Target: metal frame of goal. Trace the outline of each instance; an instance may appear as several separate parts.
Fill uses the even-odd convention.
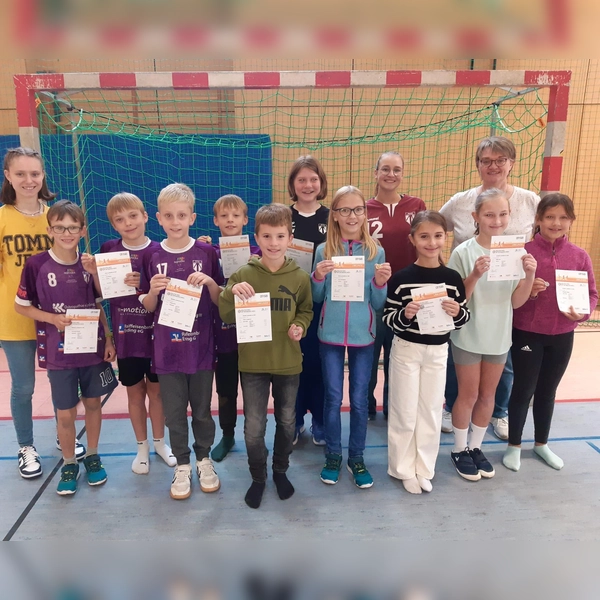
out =
[[[567,71],[500,70],[428,71],[389,70],[385,71],[279,71],[257,72],[230,71],[200,72],[59,73],[53,74],[20,74],[13,76],[16,92],[16,106],[20,140],[22,145],[40,149],[36,94],[44,91],[59,92],[72,89],[83,90],[177,90],[311,88],[338,88],[368,87],[372,88],[463,87],[549,87],[547,124],[540,191],[541,195],[560,190],[571,72]]]

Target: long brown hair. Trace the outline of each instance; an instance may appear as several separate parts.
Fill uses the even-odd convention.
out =
[[[24,156],[38,159],[41,165],[41,169],[44,173],[44,178],[42,182],[41,188],[38,194],[38,198],[44,202],[48,202],[56,198],[57,194],[51,193],[47,186],[43,159],[38,151],[27,147],[19,147],[15,148],[9,148],[4,156],[3,170],[8,171],[13,160],[19,157]],[[14,205],[16,202],[16,193],[5,174],[0,192],[0,202],[7,205]]]
[[[342,237],[339,222],[334,219],[335,210],[340,201],[345,197],[351,194],[358,196],[362,201],[363,206],[366,206],[364,195],[356,186],[348,185],[337,190],[333,198],[328,219],[328,223],[327,238],[325,243],[324,258],[329,260],[334,256],[341,256],[345,255],[345,250],[342,241]],[[361,236],[360,240],[368,252],[368,260],[374,259],[377,254],[378,248],[378,243],[373,239],[369,233],[366,211],[361,229]]]

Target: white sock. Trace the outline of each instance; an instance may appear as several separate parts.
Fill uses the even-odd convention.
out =
[[[468,445],[470,449],[480,449],[486,432],[488,427],[481,427],[474,425],[476,424],[471,423],[471,433]]]
[[[141,442],[137,442],[137,454],[134,459],[132,463],[132,471],[137,474],[149,474],[149,445],[147,439]]]
[[[168,466],[172,467],[176,466],[177,462],[176,458],[173,454],[171,449],[165,442],[164,438],[153,439],[155,452],[161,457]]]
[[[534,446],[534,452],[544,460],[548,465],[557,470],[563,469],[564,464],[563,460],[550,450],[547,444],[546,445]]]
[[[419,475],[416,476],[416,477],[419,484],[421,488],[424,492],[431,492],[433,488],[431,481],[431,480],[428,479]]]
[[[407,491],[412,494],[421,494],[422,490],[416,477],[411,478],[402,480],[402,484]]]
[[[464,429],[460,429],[454,426],[453,425],[454,436],[455,442],[454,440],[454,445],[453,452],[460,452],[464,451],[467,446],[468,428]]]
[[[519,471],[521,464],[520,458],[521,454],[521,448],[513,446],[508,446],[503,456],[502,461],[505,467],[516,472]]]

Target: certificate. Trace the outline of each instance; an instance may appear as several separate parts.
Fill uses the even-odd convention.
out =
[[[581,314],[590,314],[588,275],[587,271],[575,271],[556,269],[556,293],[559,310],[565,312],[569,312],[572,305],[575,312]]]
[[[286,257],[294,259],[300,268],[310,274],[312,272],[313,256],[314,243],[294,238],[287,248]]]
[[[491,240],[490,255],[491,260],[488,275],[488,281],[498,281],[519,280],[525,277],[521,258],[526,252],[525,247],[526,235],[523,234],[519,235],[492,236]]]
[[[103,253],[95,255],[98,277],[100,281],[102,296],[105,299],[133,295],[137,293],[136,288],[125,284],[124,281],[125,277],[132,272],[132,269],[129,250],[116,252]]]
[[[447,292],[445,284],[441,283],[439,284],[425,286],[412,290],[412,300],[420,304],[420,310],[416,313],[416,317],[419,327],[420,333],[425,334],[430,334],[448,331],[455,329],[453,318],[445,312],[442,306],[442,301],[448,298]]]
[[[332,272],[332,294],[331,299],[335,301],[364,301],[365,261],[364,256],[335,256],[331,258],[335,264],[334,270]]]
[[[66,316],[70,318],[72,322],[69,326],[65,327],[63,354],[96,353],[98,345],[98,329],[100,313],[100,309],[67,309]]]
[[[193,286],[182,280],[171,278],[163,295],[161,310],[158,320],[158,324],[188,332],[192,332],[195,318],[202,292],[203,286]]]
[[[239,235],[241,236],[220,237],[219,242],[223,274],[225,278],[229,278],[234,273],[241,267],[248,263],[251,254],[250,252],[249,235]]]
[[[237,341],[239,343],[246,343],[268,341],[272,340],[271,312],[270,293],[258,293],[245,301],[235,296],[235,310]]]

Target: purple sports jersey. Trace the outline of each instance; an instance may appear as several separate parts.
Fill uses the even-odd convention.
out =
[[[49,313],[64,314],[67,309],[96,309],[97,296],[91,275],[84,270],[79,256],[75,263],[66,264],[61,261],[49,250],[28,259],[22,274],[19,288],[17,292],[16,302],[24,306],[33,306]],[[62,370],[96,365],[103,361],[105,347],[104,326],[99,322],[97,353],[63,354],[64,333],[58,331],[54,325],[36,321],[38,358],[40,367],[51,370]]]
[[[127,358],[134,357],[151,358],[152,336],[154,314],[146,310],[140,302],[139,294],[109,299],[111,319],[117,356],[121,358]],[[100,253],[128,251],[130,255],[133,272],[141,273],[144,254],[151,253],[160,247],[159,243],[149,240],[141,247],[129,247],[120,239],[110,241],[103,244],[100,249]]]
[[[162,293],[154,314],[154,336],[152,348],[152,369],[157,374],[179,373],[192,374],[200,370],[210,370],[214,368],[215,350],[213,315],[213,306],[208,289],[204,286],[196,315],[192,332],[187,332],[158,324],[158,320],[162,304]],[[157,249],[144,255],[142,273],[141,290],[144,295],[149,292],[151,278],[157,274],[164,274],[170,277],[185,280],[194,272],[201,272],[207,274],[220,286],[224,283],[216,251],[209,245],[190,238],[190,242],[184,249],[170,250],[163,241]]]
[[[229,324],[224,323],[220,318],[217,305],[213,305],[215,328],[215,334],[217,354],[229,353],[238,350],[237,337],[235,323]],[[259,247],[251,245],[250,250],[251,255],[261,256],[261,251]],[[221,259],[220,246],[214,243],[213,247],[217,253],[219,260]],[[225,284],[228,282],[225,279]]]

